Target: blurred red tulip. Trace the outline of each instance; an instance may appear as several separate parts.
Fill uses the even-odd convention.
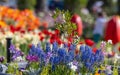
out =
[[[73,42],[73,38],[72,37],[68,37],[67,39],[69,42]]]
[[[10,30],[13,34],[15,31],[15,27],[12,25],[10,25]]]
[[[56,40],[59,45],[63,44],[62,43],[62,40],[59,38]]]
[[[84,44],[84,42],[80,41],[79,44]]]
[[[60,31],[56,29],[55,32],[55,33],[58,37],[60,33]]]
[[[20,31],[21,29],[21,27],[15,27],[15,31]]]
[[[86,39],[85,42],[88,46],[93,46],[95,44],[94,41],[93,41],[90,39]]]
[[[109,20],[111,21],[108,21],[105,33],[105,40],[112,40],[113,44],[115,44],[119,42],[120,42],[120,32],[119,34],[120,30],[120,18],[118,16],[114,16]]]
[[[25,30],[21,30],[20,33],[25,34]]]
[[[45,29],[46,30],[41,31],[46,35],[49,35],[49,31]]]
[[[92,49],[93,53],[96,53],[97,49],[98,48],[94,48]]]
[[[82,34],[82,21],[79,15],[75,14],[74,14],[71,19],[71,22],[75,23],[77,26],[77,30],[76,30],[79,36],[83,35]]]
[[[119,50],[120,53],[120,46],[118,50]]]
[[[40,36],[40,41],[43,41],[44,39],[44,37],[42,36]]]

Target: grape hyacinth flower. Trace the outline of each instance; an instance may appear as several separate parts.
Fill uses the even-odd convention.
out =
[[[102,63],[104,59],[104,55],[102,51],[103,50],[97,50],[96,53],[94,53],[92,52],[92,48],[91,48],[88,46],[83,46],[83,44],[80,48],[81,54],[81,61],[86,68],[90,71],[92,71],[94,69],[95,63],[97,67],[98,66]]]
[[[56,42],[54,42],[52,46],[53,46],[52,49],[53,53],[56,54],[58,50],[58,43]]]
[[[26,58],[29,62],[38,62],[38,57],[34,55],[27,55]]]
[[[24,52],[22,52],[16,48],[15,47],[15,46],[11,44],[10,49],[9,47],[10,52],[12,55],[12,60],[15,60],[17,57],[25,55],[22,53]]]
[[[46,52],[51,52],[50,43],[46,43]]]

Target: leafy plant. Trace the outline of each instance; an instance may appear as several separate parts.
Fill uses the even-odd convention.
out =
[[[73,23],[71,21],[72,14],[68,11],[63,11],[65,10],[61,11],[57,9],[54,14],[53,17],[56,21],[55,22],[56,28],[62,33],[66,36],[66,35],[69,36],[73,34],[73,33],[77,28],[77,26]],[[60,19],[58,18],[61,17]]]

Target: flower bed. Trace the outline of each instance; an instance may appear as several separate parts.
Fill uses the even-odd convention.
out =
[[[38,17],[36,17],[33,11],[27,9],[22,11],[21,11],[17,9],[12,9],[8,7],[0,6],[0,27],[4,28],[2,27],[9,27],[7,26],[12,25],[16,27],[28,29],[35,29],[39,27],[40,26],[40,22]]]
[[[55,23],[57,30],[52,31],[47,29],[41,30],[32,30],[28,28],[25,27],[26,29],[20,27],[9,26],[7,31],[4,29],[0,29],[0,36],[1,34],[0,41],[0,46],[2,50],[0,50],[1,55],[0,60],[0,73],[5,73],[13,75],[87,75],[119,75],[120,58],[119,53],[114,51],[113,48],[112,41],[104,42],[103,40],[100,44],[96,45],[99,47],[94,47],[95,43],[91,40],[90,39],[86,39],[81,41],[79,36],[83,35],[82,34],[81,25],[81,20],[78,15],[74,15],[72,20],[71,18],[72,16],[67,12],[62,11],[62,12],[57,11],[57,13],[53,15],[53,16],[56,21]],[[6,56],[6,48],[5,50],[6,44],[6,38],[11,38],[12,40],[8,42],[7,43],[7,50],[8,48],[8,44],[11,45],[7,51],[7,57],[3,57]],[[8,11],[9,9],[9,13],[14,11],[11,9],[3,7],[3,9]],[[4,17],[1,17],[7,19],[12,16],[9,15],[11,14],[5,15],[4,13]],[[10,57],[9,62],[8,61],[8,57],[9,59]],[[29,12],[26,9],[25,11]],[[24,19],[26,18],[28,17],[24,17]],[[25,12],[24,15],[26,14],[28,16]],[[24,20],[27,22],[29,21]],[[59,20],[56,19],[60,18],[59,19]],[[5,23],[7,23],[6,20]]]
[[[110,74],[114,75],[118,75],[119,71],[118,70],[120,62],[120,56],[117,55],[117,53],[114,53],[111,48],[112,48],[112,44],[108,42],[109,43],[101,42],[101,43],[100,47],[94,51],[91,47],[84,44],[79,45],[73,44],[72,43],[69,47],[68,44],[62,44],[62,46],[61,46],[56,42],[52,43],[54,44],[46,43],[44,48],[41,44],[34,45],[33,43],[31,47],[30,46],[29,52],[26,54],[25,54],[20,50],[13,45],[9,46],[11,47],[9,48],[12,56],[11,57],[11,63],[9,63],[7,64],[7,68],[3,68],[7,71],[4,71],[10,74],[15,74],[19,75],[19,73],[27,75],[33,75],[31,74],[42,75],[60,75],[62,74],[67,75],[82,74],[82,75],[90,73],[89,74],[99,75],[103,74],[107,75]],[[1,63],[3,63],[5,59],[6,58],[1,57],[0,60]],[[1,72],[5,73],[2,71],[1,71]]]

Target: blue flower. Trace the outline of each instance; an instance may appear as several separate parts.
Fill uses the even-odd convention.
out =
[[[71,44],[69,50],[75,51],[74,50],[76,49],[76,45],[75,44]]]
[[[69,63],[73,61],[73,57],[69,55],[66,55],[64,59],[64,63]]]
[[[53,59],[53,62],[51,63],[55,64],[59,64],[60,62],[60,58],[57,56],[56,55]]]
[[[95,54],[95,61],[99,63],[99,62],[103,62],[104,58],[104,56],[101,50],[97,50]]]
[[[66,43],[64,43],[63,47],[66,48],[68,48],[68,44]]]
[[[55,42],[54,41],[52,51],[55,53],[57,53],[58,49],[58,44],[59,43]]]
[[[68,53],[66,51],[65,48],[59,48],[58,51],[58,56],[63,57]]]
[[[69,51],[68,53],[71,57],[73,60],[75,56],[75,52],[73,51]]]
[[[91,63],[87,62],[86,61],[85,66],[86,66],[88,70],[92,67]]]
[[[31,55],[34,55],[36,52],[35,44],[34,46],[33,43],[29,51],[30,56]]]
[[[75,56],[75,59],[78,61],[80,61],[80,54],[79,54]]]
[[[81,45],[80,48],[81,53],[83,53],[85,50],[85,46],[83,45]]]
[[[51,43],[46,43],[46,52],[50,52],[51,51],[50,44]]]

